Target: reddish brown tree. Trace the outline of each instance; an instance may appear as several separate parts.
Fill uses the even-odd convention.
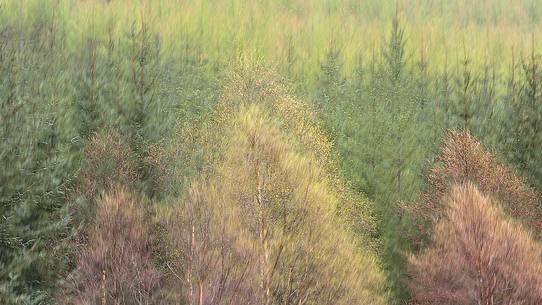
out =
[[[124,189],[120,188],[98,201],[96,220],[88,235],[88,244],[81,252],[77,259],[77,267],[73,280],[73,287],[65,300],[67,304],[116,304],[120,305],[139,304],[154,304],[153,296],[158,288],[160,277],[152,262],[151,235],[149,231],[149,224],[146,219],[145,210],[135,197]]]
[[[414,218],[420,220],[419,227],[422,233],[412,237],[413,243],[419,246],[429,236],[434,222],[440,218],[444,211],[444,199],[448,196],[453,185],[470,182],[476,185],[480,192],[491,197],[502,204],[506,213],[520,220],[538,235],[542,232],[542,213],[538,206],[540,195],[527,186],[525,180],[512,169],[500,164],[495,156],[481,145],[466,129],[462,131],[450,131],[445,137],[440,154],[435,165],[427,175],[428,191],[423,194],[421,202],[407,208]]]
[[[410,286],[414,294],[415,303],[422,305],[498,305],[529,305],[542,304],[542,249],[523,228],[505,215],[501,208],[484,195],[471,182],[460,186],[454,186],[447,201],[448,207],[445,211],[443,217],[436,226],[433,243],[418,256],[410,258],[412,279]]]

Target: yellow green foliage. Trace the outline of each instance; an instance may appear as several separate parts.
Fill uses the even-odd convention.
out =
[[[211,114],[198,121],[185,121],[179,122],[177,133],[171,141],[156,146],[151,154],[153,163],[161,170],[166,188],[184,193],[186,178],[192,179],[196,173],[200,176],[210,175],[214,169],[214,164],[225,148],[224,131],[236,128],[236,121],[241,110],[256,104],[263,112],[272,113],[272,120],[281,130],[290,135],[292,145],[303,147],[303,154],[310,155],[316,165],[324,169],[322,174],[340,195],[342,203],[337,208],[344,218],[348,218],[354,230],[363,231],[365,235],[374,235],[374,220],[370,212],[366,198],[349,190],[337,175],[337,169],[332,157],[333,144],[326,136],[319,126],[317,115],[306,101],[293,97],[285,81],[272,69],[250,60],[241,60],[223,83],[220,99]],[[178,184],[184,184],[179,191]],[[361,223],[358,219],[365,219]]]
[[[275,119],[280,120],[281,128],[286,128],[309,150],[313,151],[321,162],[329,159],[331,152],[331,143],[320,129],[316,121],[316,116],[307,102],[293,97],[283,79],[274,70],[254,61],[243,59],[228,76],[216,113],[217,125],[227,124],[233,117],[237,116],[242,107],[253,104],[259,105],[274,114]]]
[[[184,199],[176,203],[169,212],[169,239],[172,259],[168,265],[173,275],[172,285],[182,285],[184,298],[191,304],[208,304],[209,300],[218,300],[218,304],[231,302],[249,304],[386,304],[386,297],[383,273],[379,268],[370,237],[374,226],[367,201],[348,193],[338,178],[331,174],[328,158],[330,144],[312,120],[313,115],[305,104],[288,96],[286,88],[281,85],[272,72],[259,67],[236,74],[226,86],[218,109],[226,109],[230,111],[219,111],[213,129],[220,147],[212,172],[193,183]],[[351,219],[345,221],[345,214],[350,214]],[[363,234],[353,235],[353,229]]]

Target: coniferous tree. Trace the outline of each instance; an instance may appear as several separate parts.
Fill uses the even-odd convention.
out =
[[[370,122],[362,118],[369,113],[376,116],[376,111],[373,97],[370,93],[370,86],[367,82],[368,77],[372,77],[371,71],[367,71],[367,67],[364,65],[361,53],[358,58],[352,79],[348,82],[347,87],[348,94],[344,104],[343,131],[339,134],[335,140],[336,145],[340,158],[341,171],[351,182],[353,187],[358,190],[369,194],[373,188],[370,177],[374,168],[374,151],[376,147],[368,143],[373,143],[371,136],[375,134],[374,130],[377,118],[372,115]]]
[[[356,188],[366,193],[375,200],[379,218],[378,233],[382,241],[381,255],[389,275],[389,279],[397,300],[405,299],[408,294],[401,281],[405,273],[406,257],[402,254],[408,247],[407,240],[397,234],[409,224],[395,212],[400,201],[413,200],[424,182],[417,173],[421,170],[425,157],[424,148],[429,145],[425,137],[432,131],[424,118],[430,110],[428,103],[430,96],[424,62],[410,74],[406,61],[404,33],[397,14],[393,21],[391,34],[387,44],[382,50],[382,60],[378,60],[375,54],[367,68],[368,79],[364,81],[360,72],[364,70],[358,66],[357,72],[350,84],[349,102],[344,107],[346,115],[342,121],[344,129],[334,137],[341,159],[342,172],[354,183]],[[412,73],[418,77],[411,77]]]
[[[520,89],[519,66],[516,58],[516,54],[513,49],[511,63],[509,66],[506,78],[506,91],[504,95],[499,97],[499,103],[502,110],[501,110],[499,119],[502,121],[502,125],[498,132],[498,137],[495,146],[502,154],[505,159],[513,163],[514,153],[514,141],[513,132],[509,131],[514,129],[514,122],[508,118],[512,118],[514,109],[510,106],[518,103]]]
[[[509,137],[512,138],[511,159],[539,190],[542,188],[542,158],[539,152],[542,147],[542,100],[541,85],[542,73],[539,67],[539,59],[534,52],[534,46],[530,56],[530,58],[522,63],[522,80],[517,98],[512,99],[509,103],[511,110],[507,119],[511,121],[511,133]]]
[[[159,39],[152,31],[149,24],[146,20],[142,20],[139,27],[134,23],[128,37],[129,49],[130,53],[128,78],[132,90],[134,100],[130,114],[131,130],[131,136],[136,142],[140,142],[151,131],[147,129],[152,107],[157,97],[157,81],[160,75],[160,54],[161,48]]]
[[[87,139],[91,137],[93,133],[97,131],[100,121],[101,106],[103,102],[103,90],[101,82],[105,79],[100,73],[102,68],[98,51],[99,46],[96,38],[89,38],[84,45],[85,52],[82,59],[78,61],[74,71],[80,71],[80,75],[75,86],[74,109],[75,118],[74,119],[77,123],[78,132],[81,139]]]
[[[429,64],[426,52],[422,43],[420,51],[420,55],[418,60],[412,73],[415,77],[415,88],[416,104],[419,109],[419,119],[422,124],[425,120],[430,120],[432,115],[431,108],[429,104],[432,99],[429,92],[430,88],[430,77],[428,69]]]
[[[461,69],[456,80],[456,86],[458,89],[454,101],[454,106],[452,114],[454,120],[452,128],[462,128],[470,130],[473,130],[473,107],[474,109],[473,100],[473,94],[474,86],[473,73],[470,66],[471,64],[471,60],[465,53],[465,57],[462,60],[461,65]]]
[[[490,145],[495,142],[497,137],[496,133],[498,129],[494,127],[493,121],[494,122],[499,120],[497,108],[497,91],[498,81],[494,65],[486,62],[483,67],[482,77],[479,82],[476,99],[474,102],[476,104],[478,116],[476,124],[476,129],[472,132],[479,137],[486,145]]]
[[[379,72],[376,51],[373,50],[370,67],[370,78],[368,82],[368,92],[366,100],[355,101],[362,104],[361,110],[359,117],[355,117],[354,121],[359,122],[360,126],[359,131],[366,131],[361,133],[357,137],[358,149],[363,153],[363,157],[357,163],[366,164],[366,167],[357,170],[357,175],[364,175],[365,178],[360,188],[369,195],[374,198],[377,194],[378,186],[380,182],[376,177],[380,176],[380,166],[384,157],[381,149],[384,142],[384,132],[386,124],[383,114],[384,109],[382,106],[381,92],[378,85],[382,82],[382,76]]]
[[[331,128],[332,134],[341,134],[344,130],[344,114],[346,98],[346,81],[342,73],[342,63],[340,50],[333,44],[327,51],[324,61],[321,65],[321,74],[317,83],[317,91],[315,103],[318,110],[321,114],[323,118]]]
[[[407,75],[406,56],[404,31],[400,23],[397,12],[393,20],[391,34],[386,47],[383,51],[383,83],[381,89],[384,110],[383,112],[386,124],[384,127],[385,137],[389,142],[384,144],[382,152],[386,156],[383,165],[388,174],[380,193],[385,202],[394,202],[411,199],[415,194],[418,184],[417,177],[413,174],[421,156],[421,146],[417,141],[416,131],[420,129],[416,123],[421,106],[417,103],[422,99],[416,99],[416,90],[414,82]],[[395,190],[391,195],[389,191],[390,186]]]
[[[434,91],[435,95],[433,102],[431,103],[432,113],[433,136],[434,144],[432,142],[433,150],[436,151],[435,146],[437,146],[438,140],[444,133],[447,129],[451,128],[451,123],[448,115],[450,108],[454,88],[452,82],[452,77],[450,74],[447,54],[445,60],[442,70],[437,73],[436,76]]]
[[[2,219],[0,230],[0,302],[7,304],[34,304],[50,302],[54,290],[61,279],[60,274],[65,268],[64,253],[59,242],[67,231],[67,214],[63,206],[65,202],[65,191],[70,185],[75,173],[74,162],[76,158],[71,143],[67,137],[65,112],[61,111],[69,89],[63,85],[68,73],[58,68],[62,63],[62,57],[50,54],[60,54],[64,37],[58,29],[59,25],[55,19],[49,15],[46,8],[42,17],[31,19],[32,25],[27,28],[24,24],[2,25],[1,31],[4,36],[0,45],[0,164],[0,215]]]
[[[155,178],[157,174],[149,160],[149,145],[160,140],[164,135],[156,134],[162,121],[159,118],[161,107],[157,105],[162,101],[159,87],[163,69],[161,61],[161,43],[159,37],[154,33],[145,15],[141,19],[133,22],[129,31],[126,36],[122,37],[116,51],[112,55],[113,59],[118,65],[118,70],[115,75],[116,86],[124,91],[121,96],[115,113],[119,118],[114,118],[117,122],[114,126],[124,137],[128,139],[132,150],[136,153],[139,164],[138,169],[141,173],[141,187],[148,196],[152,197],[156,195],[157,189]]]

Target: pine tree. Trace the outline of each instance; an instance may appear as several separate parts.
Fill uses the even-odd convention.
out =
[[[386,159],[383,164],[388,175],[381,178],[387,179],[379,192],[386,203],[412,199],[418,186],[417,176],[411,174],[416,172],[415,167],[420,165],[419,163],[421,145],[417,142],[416,134],[419,129],[416,123],[419,113],[422,113],[422,105],[417,103],[424,99],[417,98],[417,90],[413,79],[407,77],[407,71],[405,53],[405,46],[406,42],[403,29],[399,21],[399,16],[397,12],[392,23],[392,30],[386,48],[382,50],[384,59],[383,68],[383,81],[380,93],[383,99],[383,109],[382,113],[385,124],[382,131],[389,142],[384,144],[382,151]],[[390,195],[389,187],[393,187],[394,192]]]
[[[376,99],[369,88],[373,87],[367,82],[373,82],[375,62],[373,62],[368,70],[363,63],[363,56],[359,54],[353,77],[347,84],[347,95],[343,111],[345,115],[343,119],[343,124],[344,128],[342,133],[338,134],[335,140],[336,147],[341,160],[340,164],[343,175],[348,178],[354,188],[372,196],[374,187],[370,178],[374,173],[376,157],[375,152],[378,146],[369,143],[375,143],[372,137],[375,133],[377,118]]]
[[[327,51],[326,56],[321,66],[321,72],[317,84],[317,91],[315,100],[316,108],[330,128],[331,133],[341,135],[344,131],[344,116],[346,97],[346,81],[342,74],[342,63],[340,50],[332,43],[330,48]]]
[[[101,106],[103,102],[101,83],[104,79],[103,75],[100,75],[101,67],[100,59],[98,54],[98,43],[95,38],[89,38],[84,45],[82,49],[86,50],[81,61],[78,61],[75,71],[81,71],[75,85],[74,110],[74,119],[77,123],[79,137],[83,140],[90,138],[94,132],[96,132],[100,124],[100,120]],[[83,63],[83,69],[81,69],[81,63]]]
[[[160,57],[161,47],[159,38],[151,31],[150,26],[147,21],[143,19],[137,28],[135,22],[128,36],[129,50],[130,54],[129,63],[129,73],[128,77],[134,98],[134,102],[131,106],[130,112],[131,134],[134,144],[140,142],[151,131],[147,129],[149,118],[149,114],[157,97],[157,81],[159,78],[161,69],[160,62]]]
[[[490,145],[496,141],[498,129],[494,126],[493,122],[498,121],[499,119],[497,108],[497,89],[498,83],[496,72],[493,64],[486,62],[483,67],[483,71],[481,79],[480,79],[475,101],[474,102],[477,106],[478,119],[475,123],[475,130],[472,132],[479,137],[486,145]]]
[[[402,282],[405,274],[406,258],[403,254],[409,245],[406,239],[397,233],[408,227],[408,223],[396,213],[399,202],[413,200],[423,184],[418,174],[425,159],[424,149],[428,144],[425,138],[430,132],[429,125],[424,118],[427,114],[430,92],[424,78],[424,63],[421,64],[419,73],[415,70],[416,77],[412,77],[407,66],[404,33],[397,13],[393,21],[389,40],[381,52],[383,60],[378,60],[375,53],[367,70],[369,76],[366,82],[356,80],[351,86],[350,102],[344,122],[346,128],[342,135],[337,136],[336,141],[341,157],[343,171],[355,184],[356,188],[368,194],[376,203],[379,218],[378,233],[382,243],[381,254],[396,301],[400,302],[408,298],[408,293]]]
[[[60,54],[63,39],[55,19],[46,11],[41,19],[34,20],[29,30],[24,24],[16,24],[0,43],[0,162],[0,216],[2,220],[0,227],[0,302],[4,304],[31,304],[48,303],[61,278],[60,274],[66,267],[65,254],[59,241],[67,233],[68,215],[64,207],[66,189],[70,186],[75,173],[76,151],[67,137],[65,112],[61,111],[69,89],[63,85],[68,73],[58,68],[62,63],[62,58],[50,54]]]
[[[534,52],[534,46],[529,59],[523,62],[522,67],[522,81],[518,97],[510,101],[511,110],[509,119],[512,125],[510,138],[514,139],[513,140],[511,155],[511,159],[524,174],[529,178],[531,183],[536,186],[539,190],[542,188],[542,158],[539,152],[542,147],[542,101],[541,84],[542,74],[539,64],[539,59]]]
[[[458,89],[455,91],[457,95],[455,96],[451,115],[452,116],[453,128],[462,128],[470,130],[473,130],[473,119],[474,113],[473,97],[474,83],[472,71],[470,66],[471,64],[471,60],[466,53],[463,59],[462,59],[460,72],[455,80],[455,84]]]
[[[435,83],[435,90],[436,96],[432,104],[433,112],[433,121],[434,139],[438,139],[444,132],[446,130],[452,127],[448,114],[450,110],[451,100],[454,93],[452,91],[454,88],[452,84],[453,76],[450,75],[448,60],[447,55],[446,56],[444,66],[439,74]]]

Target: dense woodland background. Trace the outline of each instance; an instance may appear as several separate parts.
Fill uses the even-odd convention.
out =
[[[0,0],[0,304],[421,304],[542,304],[542,58],[542,0],[361,1],[339,0],[246,1],[236,0],[82,0],[22,1]]]

